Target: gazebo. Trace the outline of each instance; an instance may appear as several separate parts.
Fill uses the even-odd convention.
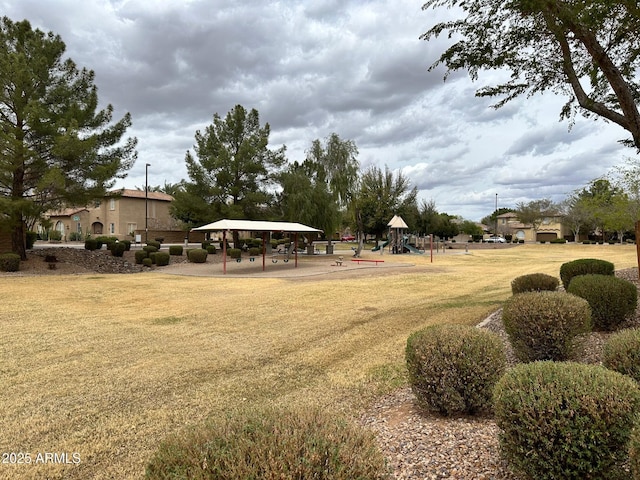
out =
[[[227,232],[238,231],[262,232],[263,241],[262,252],[262,270],[265,271],[266,261],[266,246],[267,234],[271,232],[285,232],[294,234],[294,241],[293,245],[297,247],[298,233],[322,233],[322,230],[316,229],[299,223],[283,222],[255,221],[247,220],[224,219],[199,227],[191,229],[192,231],[209,232],[223,231],[223,271],[226,275],[226,264],[227,254],[226,250],[227,240]],[[298,259],[297,254],[297,248],[294,247],[295,267],[297,268]]]

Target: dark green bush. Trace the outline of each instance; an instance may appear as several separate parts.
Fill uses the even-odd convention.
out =
[[[459,325],[439,325],[429,327],[414,333],[408,339],[405,353],[410,385],[419,405],[429,410],[448,415],[459,413],[474,413],[490,407],[492,389],[506,367],[506,358],[503,343],[496,335],[488,331]]]
[[[96,239],[90,238],[86,240],[85,241],[84,247],[86,250],[93,251],[97,249],[98,249],[98,242]]]
[[[564,244],[568,241],[566,239],[562,238],[551,239],[550,243],[555,244]]]
[[[147,246],[152,246],[156,248],[156,251],[161,249],[161,243],[156,241],[148,241],[146,242]]]
[[[213,417],[204,425],[170,437],[162,443],[146,467],[146,478],[151,480],[187,478],[195,480],[294,479],[320,479],[329,480],[378,479],[387,478],[385,462],[372,434],[350,421],[323,411],[317,407],[305,409],[286,409],[274,407],[240,407],[224,415]]]
[[[162,244],[164,241],[164,237],[157,237],[154,239],[158,244]]]
[[[629,376],[640,383],[640,329],[634,328],[622,330],[610,336],[604,345],[603,352],[603,365],[610,369]]]
[[[131,243],[131,241],[127,240],[122,240],[119,242],[125,245],[125,249],[126,251],[130,251]]]
[[[5,253],[0,255],[0,271],[9,272],[15,272],[19,271],[20,267],[20,262],[21,260],[19,255],[14,253]]]
[[[116,257],[123,257],[124,253],[126,250],[126,246],[124,243],[120,242],[116,242],[111,244],[110,252],[111,251],[113,256]]]
[[[206,250],[208,246],[209,246],[213,243],[212,242],[208,240],[201,242],[201,248]],[[222,242],[221,243],[222,245]]]
[[[169,265],[170,261],[170,255],[168,252],[164,252],[160,251],[162,252],[156,252],[155,255],[155,264],[158,266],[164,266]]]
[[[26,249],[28,250],[33,249],[35,243],[38,237],[38,236],[37,232],[31,231],[27,231],[26,234]]]
[[[514,294],[535,291],[556,291],[559,285],[559,280],[555,277],[542,273],[534,273],[521,276],[514,279],[511,284],[512,292]]]
[[[241,253],[242,253],[241,249],[236,248],[232,248],[232,249],[227,250],[227,255],[228,253],[229,257],[234,259],[241,258]]]
[[[217,250],[216,246],[214,245],[209,245],[206,249],[208,254],[216,254]]]
[[[137,264],[142,264],[144,259],[149,257],[148,256],[148,252],[145,250],[137,250],[134,252],[135,262]]]
[[[149,254],[153,252],[157,252],[158,250],[158,248],[154,245],[146,245],[141,248]]]
[[[179,256],[183,255],[183,247],[180,245],[170,245],[169,248],[169,253],[170,255]]]
[[[503,323],[516,356],[520,361],[527,362],[541,360],[555,360],[559,361],[571,359],[580,346],[579,335],[589,332],[591,328],[591,314],[588,302],[583,299],[565,292],[555,292],[543,291],[521,293],[513,296],[505,302],[502,314]]]
[[[576,277],[572,279],[567,291],[587,300],[592,310],[592,321],[594,330],[601,331],[614,331],[630,316],[635,313],[637,305],[637,287],[629,281],[614,276],[590,274]]]
[[[632,379],[599,366],[574,363],[545,361],[519,365],[508,371],[498,382],[494,391],[494,410],[496,422],[501,431],[499,437],[501,453],[513,469],[530,479],[543,480],[547,479],[580,480],[585,479],[624,478],[621,467],[627,457],[626,449],[640,403],[640,391]]]
[[[152,258],[148,257],[147,257],[143,259],[142,260],[142,265],[147,267],[151,267],[153,265],[153,261]]]
[[[156,255],[161,252],[149,252],[148,257],[149,258],[151,259],[152,263],[152,264],[156,264]]]
[[[207,251],[204,249],[192,249],[187,252],[187,255],[189,262],[196,263],[205,263],[207,258]]]
[[[249,255],[252,256],[260,256],[262,252],[260,247],[251,247],[249,250]]]
[[[593,259],[580,259],[562,264],[560,268],[560,277],[564,288],[567,290],[572,279],[577,276],[589,274],[614,275],[614,264],[605,260]]]

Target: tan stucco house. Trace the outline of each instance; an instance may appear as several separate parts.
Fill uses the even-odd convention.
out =
[[[99,235],[114,236],[120,239],[133,239],[131,234],[136,231],[144,231],[145,225],[150,230],[171,230],[176,227],[176,221],[170,216],[169,209],[173,196],[160,192],[149,192],[145,198],[145,191],[126,189],[121,189],[108,192],[103,199],[89,206],[49,212],[47,216],[51,223],[53,229],[61,233],[63,241],[69,240],[71,232],[78,232],[83,238],[88,234],[95,236]],[[145,222],[145,203],[147,213]]]
[[[558,216],[550,216],[543,219],[536,233],[532,225],[520,222],[516,213],[508,212],[497,217],[498,221],[498,231],[502,234],[511,234],[513,237],[526,242],[543,241],[549,241],[560,238],[564,238],[572,236],[570,229],[562,223],[562,217]]]

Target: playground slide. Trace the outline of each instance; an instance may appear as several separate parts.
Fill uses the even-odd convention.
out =
[[[389,240],[388,240],[381,245],[378,245],[374,247],[373,247],[371,251],[374,252],[378,251],[382,248],[386,247],[389,243]]]
[[[424,252],[419,250],[416,248],[408,244],[407,240],[405,240],[404,245],[403,243],[404,248],[408,249],[410,252],[419,254],[423,254]]]

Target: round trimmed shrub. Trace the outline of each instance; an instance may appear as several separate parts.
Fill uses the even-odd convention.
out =
[[[150,267],[153,265],[153,261],[152,258],[148,257],[147,257],[143,259],[142,260],[142,265],[146,267]]]
[[[159,251],[158,250],[158,248],[153,245],[146,245],[142,247],[142,250],[148,253],[148,254]]]
[[[514,470],[531,479],[576,479],[624,478],[621,467],[627,457],[626,449],[640,403],[640,390],[633,380],[623,375],[600,366],[580,364],[572,362],[556,362],[546,361],[519,365],[508,371],[498,382],[494,391],[494,416],[500,429],[499,440],[502,455]]]
[[[257,247],[251,247],[249,250],[249,255],[252,256],[260,256],[262,252],[261,248]]]
[[[502,314],[502,320],[515,354],[520,361],[527,362],[542,360],[554,360],[559,361],[571,359],[577,351],[581,344],[579,335],[587,333],[591,330],[591,310],[587,301],[574,295],[564,292],[555,292],[544,291],[521,293],[513,296],[505,302]]]
[[[514,295],[520,293],[534,291],[556,291],[559,285],[559,280],[555,277],[542,273],[534,273],[515,278],[511,283],[512,292]]]
[[[175,256],[179,256],[183,255],[183,247],[180,245],[170,245],[169,248],[169,254]]]
[[[209,254],[216,254],[217,250],[216,246],[212,244],[213,245],[209,245],[206,249]]]
[[[125,245],[125,251],[130,251],[131,245],[131,241],[127,240],[122,240],[119,242]]]
[[[591,274],[609,275],[614,276],[614,264],[605,260],[595,259],[579,259],[562,264],[560,268],[560,277],[564,288],[567,290],[572,279],[577,276]]]
[[[474,413],[490,407],[493,387],[506,368],[506,357],[503,343],[496,335],[488,331],[460,325],[439,325],[429,327],[414,333],[408,339],[405,353],[410,385],[419,405],[427,409],[445,415],[460,413]]]
[[[640,328],[633,328],[631,329],[625,329],[611,335],[605,343],[603,349],[603,365],[610,369],[631,377],[638,382],[640,382]]]
[[[134,252],[135,262],[137,264],[142,264],[144,259],[149,257],[148,256],[148,252],[144,250],[137,250]]]
[[[162,443],[146,467],[146,479],[151,480],[184,478],[226,480],[255,479],[323,479],[327,480],[380,479],[388,477],[385,462],[372,433],[339,416],[329,414],[317,407],[305,409],[300,408],[254,407],[236,407],[226,414],[213,417],[203,425],[170,437]]]
[[[229,257],[234,259],[241,258],[241,253],[242,253],[241,249],[236,248],[232,248],[227,250],[227,255],[228,253]]]
[[[12,253],[5,253],[0,255],[0,271],[9,272],[15,272],[19,271],[21,258],[18,254]]]
[[[637,305],[637,288],[633,283],[618,277],[607,275],[588,274],[576,277],[570,282],[568,292],[587,300],[592,310],[592,320],[594,330],[603,331],[614,331],[630,316],[635,313]]]
[[[161,246],[161,243],[157,241],[148,241],[146,242],[147,246],[152,246],[156,248],[156,250],[160,250]]]
[[[124,253],[126,250],[126,246],[124,243],[120,242],[116,242],[112,244],[111,243],[110,249],[112,256],[117,257],[123,257]]]
[[[187,252],[187,257],[189,261],[189,262],[196,263],[205,263],[207,258],[207,251],[204,249],[192,249]]]
[[[93,251],[98,249],[98,242],[96,239],[90,238],[86,240],[85,241],[84,246],[85,250]]]
[[[169,265],[170,261],[170,254],[167,252],[157,252],[153,255],[155,255],[155,264],[158,266],[164,266]]]

